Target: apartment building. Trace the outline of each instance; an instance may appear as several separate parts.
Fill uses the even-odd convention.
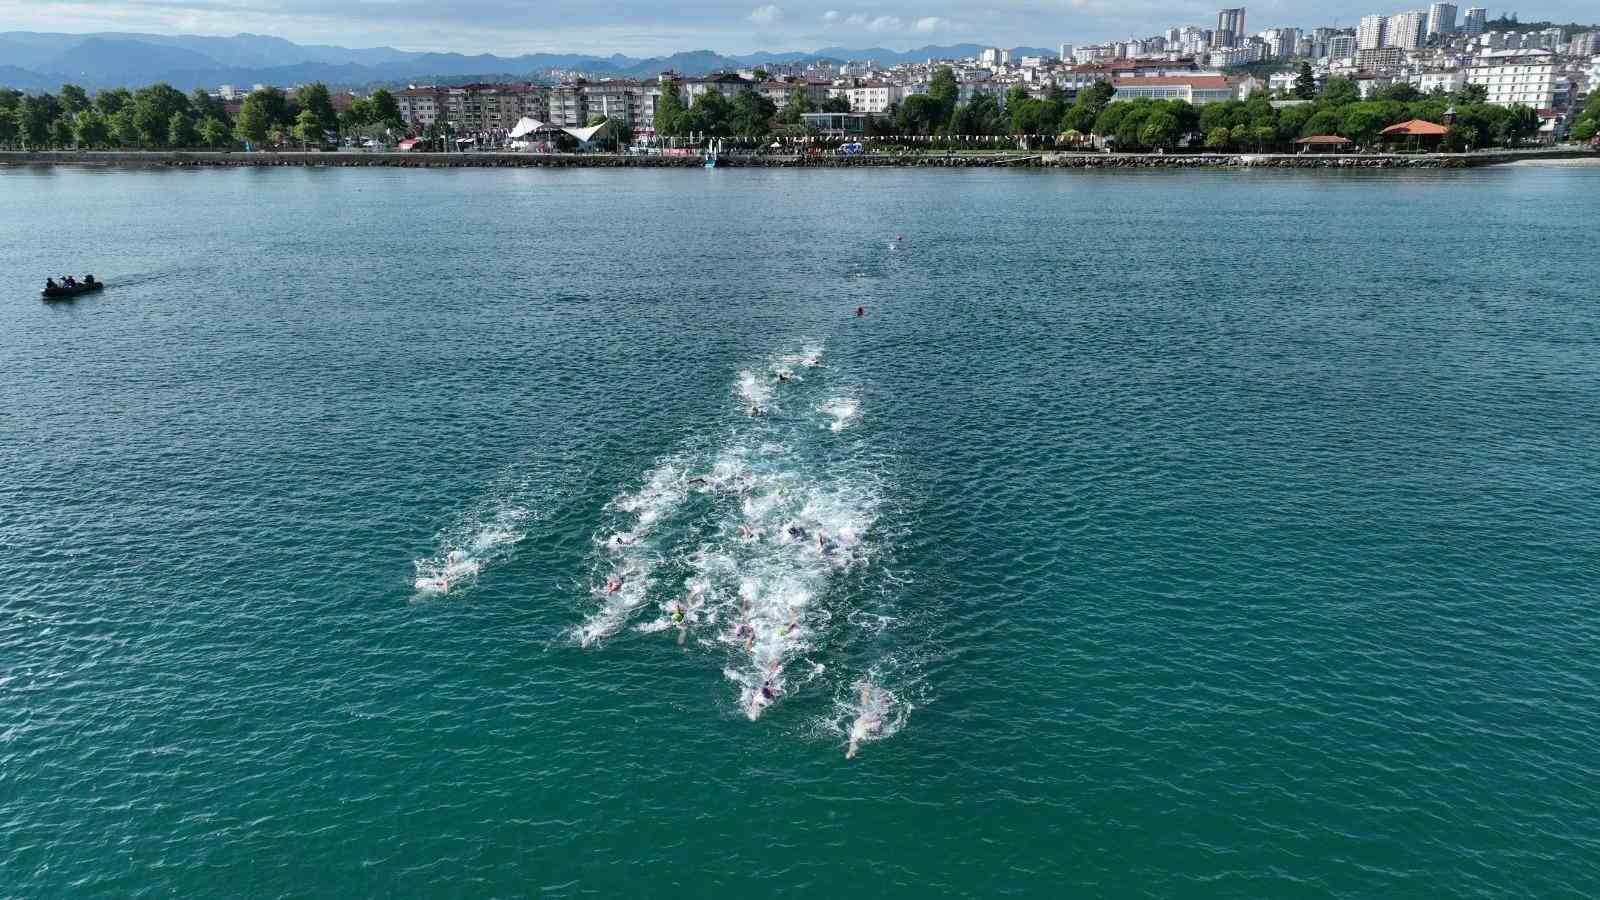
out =
[[[1520,104],[1535,109],[1552,109],[1558,97],[1566,92],[1566,83],[1562,77],[1554,54],[1546,50],[1506,50],[1482,53],[1468,70],[1468,82],[1486,87],[1489,103],[1504,106]]]

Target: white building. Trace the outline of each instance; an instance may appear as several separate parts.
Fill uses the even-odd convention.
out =
[[[1236,99],[1235,89],[1223,75],[1191,75],[1138,76],[1114,78],[1113,82],[1116,89],[1112,101],[1122,101],[1143,98],[1162,100],[1183,100],[1195,105]]]
[[[857,85],[837,87],[829,91],[843,97],[849,101],[852,112],[874,114],[886,112],[891,105],[898,102],[902,97],[902,88],[897,85],[884,82],[869,82]]]
[[[1564,89],[1554,54],[1544,50],[1509,50],[1490,52],[1480,55],[1467,73],[1469,83],[1483,85],[1487,90],[1489,103],[1502,106],[1523,105],[1535,109],[1551,109],[1555,104],[1556,96]]]
[[[1466,82],[1466,73],[1458,70],[1450,71],[1430,71],[1414,73],[1407,77],[1408,82],[1420,92],[1426,94],[1440,91],[1451,94],[1459,92]]]
[[[1389,16],[1385,26],[1385,42],[1383,46],[1410,50],[1419,48],[1424,44],[1427,21],[1427,13],[1415,10]]]
[[[1466,10],[1462,29],[1465,34],[1472,36],[1482,34],[1486,24],[1486,9],[1479,7],[1471,7]]]
[[[1334,35],[1327,40],[1326,56],[1332,59],[1344,59],[1354,57],[1357,49],[1357,38],[1349,35]]]
[[[979,58],[980,64],[986,67],[993,68],[1000,66],[1002,63],[1002,50],[999,48],[992,47],[983,49],[980,53]]]
[[[1377,49],[1385,46],[1385,40],[1388,17],[1380,15],[1367,15],[1360,19],[1357,34],[1357,50]]]
[[[1062,43],[1059,47],[1059,58],[1064,62],[1069,62],[1073,60],[1074,56],[1074,45],[1067,43]]]
[[[1454,33],[1458,7],[1453,4],[1440,2],[1432,4],[1429,10],[1426,32],[1428,36],[1443,35]]]

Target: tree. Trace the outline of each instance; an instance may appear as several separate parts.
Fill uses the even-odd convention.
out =
[[[208,116],[199,123],[198,134],[201,141],[206,147],[220,148],[229,144],[230,130],[223,120],[213,116]]]
[[[734,99],[729,119],[729,129],[734,134],[747,137],[763,137],[771,133],[771,120],[776,114],[776,107],[773,102],[750,88],[746,88]]]
[[[193,121],[187,112],[175,112],[169,119],[167,139],[167,143],[174,148],[181,148],[192,147],[199,141]]]
[[[697,98],[683,118],[681,126],[686,132],[714,136],[727,136],[729,132],[729,122],[732,110],[731,105],[721,93],[716,91],[709,91]]]
[[[369,99],[372,109],[371,123],[379,124],[397,129],[401,129],[405,127],[398,103],[393,94],[387,90],[380,88],[372,93]]]
[[[1303,61],[1300,70],[1295,80],[1294,94],[1297,98],[1307,100],[1315,99],[1318,93],[1315,76],[1309,63]]]
[[[758,68],[753,71],[754,79],[758,82],[766,82],[771,80],[771,75],[766,69]]]
[[[940,117],[942,108],[938,100],[927,94],[915,94],[906,98],[900,105],[897,115],[897,126],[902,133],[919,135],[932,133],[939,127],[942,121]]]
[[[847,113],[851,111],[850,101],[847,97],[841,96],[835,96],[825,99],[821,106],[820,111],[832,113]]]
[[[91,105],[88,96],[82,87],[70,83],[62,85],[58,97],[64,112],[68,113],[74,116]]]
[[[311,111],[320,125],[324,128],[335,127],[338,120],[338,115],[333,106],[328,88],[323,82],[314,82],[299,88],[295,94],[295,103],[301,111]],[[295,119],[295,125],[298,130],[299,120],[298,115]],[[316,141],[321,142],[321,136],[319,131]]]
[[[117,112],[107,117],[107,123],[110,129],[113,141],[120,146],[129,147],[137,147],[140,143],[140,138],[138,124],[132,104],[130,103],[120,108]]]
[[[209,117],[213,117],[227,123],[228,117],[224,104],[218,99],[212,96],[202,88],[195,88],[190,95],[190,108],[195,121],[201,121]]]
[[[316,113],[310,107],[301,110],[296,119],[293,128],[293,135],[301,141],[303,145],[315,144],[320,145],[323,139],[325,129],[322,121]]]
[[[660,93],[655,104],[654,127],[658,134],[673,136],[684,134],[683,125],[687,110],[682,103],[679,82],[668,79],[660,82]]]
[[[960,89],[953,72],[948,66],[941,66],[933,72],[930,78],[927,93],[936,103],[939,114],[933,130],[940,130],[951,121],[960,96]]]
[[[125,89],[117,88],[118,89],[103,90],[97,93],[94,100],[95,108],[105,117],[109,119],[130,103],[132,99],[130,92]]]
[[[1471,83],[1466,83],[1457,91],[1454,97],[1456,103],[1466,105],[1478,105],[1487,103],[1488,97],[1487,87],[1481,84]]]
[[[104,147],[110,142],[111,132],[105,117],[97,110],[91,107],[78,112],[73,121],[74,137],[79,147],[93,148]]]
[[[976,135],[981,136],[1002,134],[1007,128],[1007,123],[1004,115],[993,95],[986,93],[977,93],[965,104],[958,106],[952,118],[949,129],[951,133],[961,135]]]
[[[235,132],[239,140],[253,144],[263,143],[273,131],[285,126],[289,103],[283,93],[275,88],[265,88],[251,93],[244,101],[235,123]]]
[[[1139,143],[1145,147],[1168,148],[1174,144],[1179,136],[1179,123],[1173,114],[1165,110],[1156,110],[1147,117],[1139,132]]]
[[[57,148],[66,148],[74,144],[74,133],[71,117],[64,113],[50,123],[49,137],[51,144]]]
[[[1301,129],[1301,136],[1307,136],[1337,134],[1342,130],[1343,117],[1338,110],[1330,109],[1316,111],[1305,123]]]
[[[141,143],[150,146],[162,145],[168,141],[171,119],[175,113],[189,113],[189,101],[185,95],[164,82],[138,89],[134,94],[131,103]]]
[[[1408,83],[1400,82],[1388,86],[1377,92],[1374,99],[1404,103],[1411,103],[1422,99],[1424,95],[1416,88]]]
[[[1360,101],[1360,92],[1356,85],[1350,79],[1339,77],[1329,77],[1324,83],[1319,98],[1321,103],[1331,106],[1342,106]]]
[[[807,89],[802,86],[797,86],[790,89],[785,105],[780,116],[780,121],[785,124],[792,125],[797,125],[801,123],[803,114],[812,111],[812,104]]]
[[[1370,144],[1387,124],[1381,114],[1371,104],[1359,103],[1351,106],[1344,113],[1341,130],[1344,135],[1361,144]]]
[[[1223,150],[1227,149],[1232,140],[1229,128],[1219,126],[1207,132],[1205,140],[1205,148],[1212,150]]]
[[[0,107],[0,145],[11,146],[17,141],[20,133],[19,125],[15,107]]]
[[[50,139],[51,123],[59,116],[60,108],[55,98],[50,95],[24,97],[15,110],[15,118],[19,135],[28,150],[41,149]]]
[[[1067,108],[1061,121],[1061,131],[1070,131],[1085,134],[1092,132],[1097,114],[1093,107],[1081,101],[1081,94],[1080,101]]]

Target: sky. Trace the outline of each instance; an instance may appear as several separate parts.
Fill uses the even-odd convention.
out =
[[[724,53],[811,50],[826,46],[910,48],[933,44],[972,42],[1002,46],[1053,46],[1152,35],[1174,25],[1215,25],[1215,3],[1183,0],[711,0],[0,0],[0,30],[71,32],[115,31],[225,35],[247,32],[277,36],[303,43],[480,53],[573,52],[643,56],[706,49]],[[1273,26],[1353,25],[1362,14],[1412,8],[1402,0],[1270,0],[1258,6],[1247,4],[1250,31]],[[1537,8],[1520,10],[1522,20],[1600,20],[1600,9],[1590,0],[1543,0]],[[1491,18],[1503,10],[1488,4]]]

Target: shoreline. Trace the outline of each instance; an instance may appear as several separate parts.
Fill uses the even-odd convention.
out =
[[[929,153],[807,157],[795,155],[726,156],[718,158],[718,168],[985,168],[1096,169],[1272,168],[1285,169],[1462,169],[1518,162],[1600,159],[1600,152],[1575,149],[1541,149],[1480,152],[1465,154],[1119,154],[1072,152]],[[339,168],[616,168],[703,169],[701,156],[646,156],[611,154],[543,154],[483,152],[468,153],[268,151],[0,151],[0,167],[67,165],[128,168],[328,167]]]

